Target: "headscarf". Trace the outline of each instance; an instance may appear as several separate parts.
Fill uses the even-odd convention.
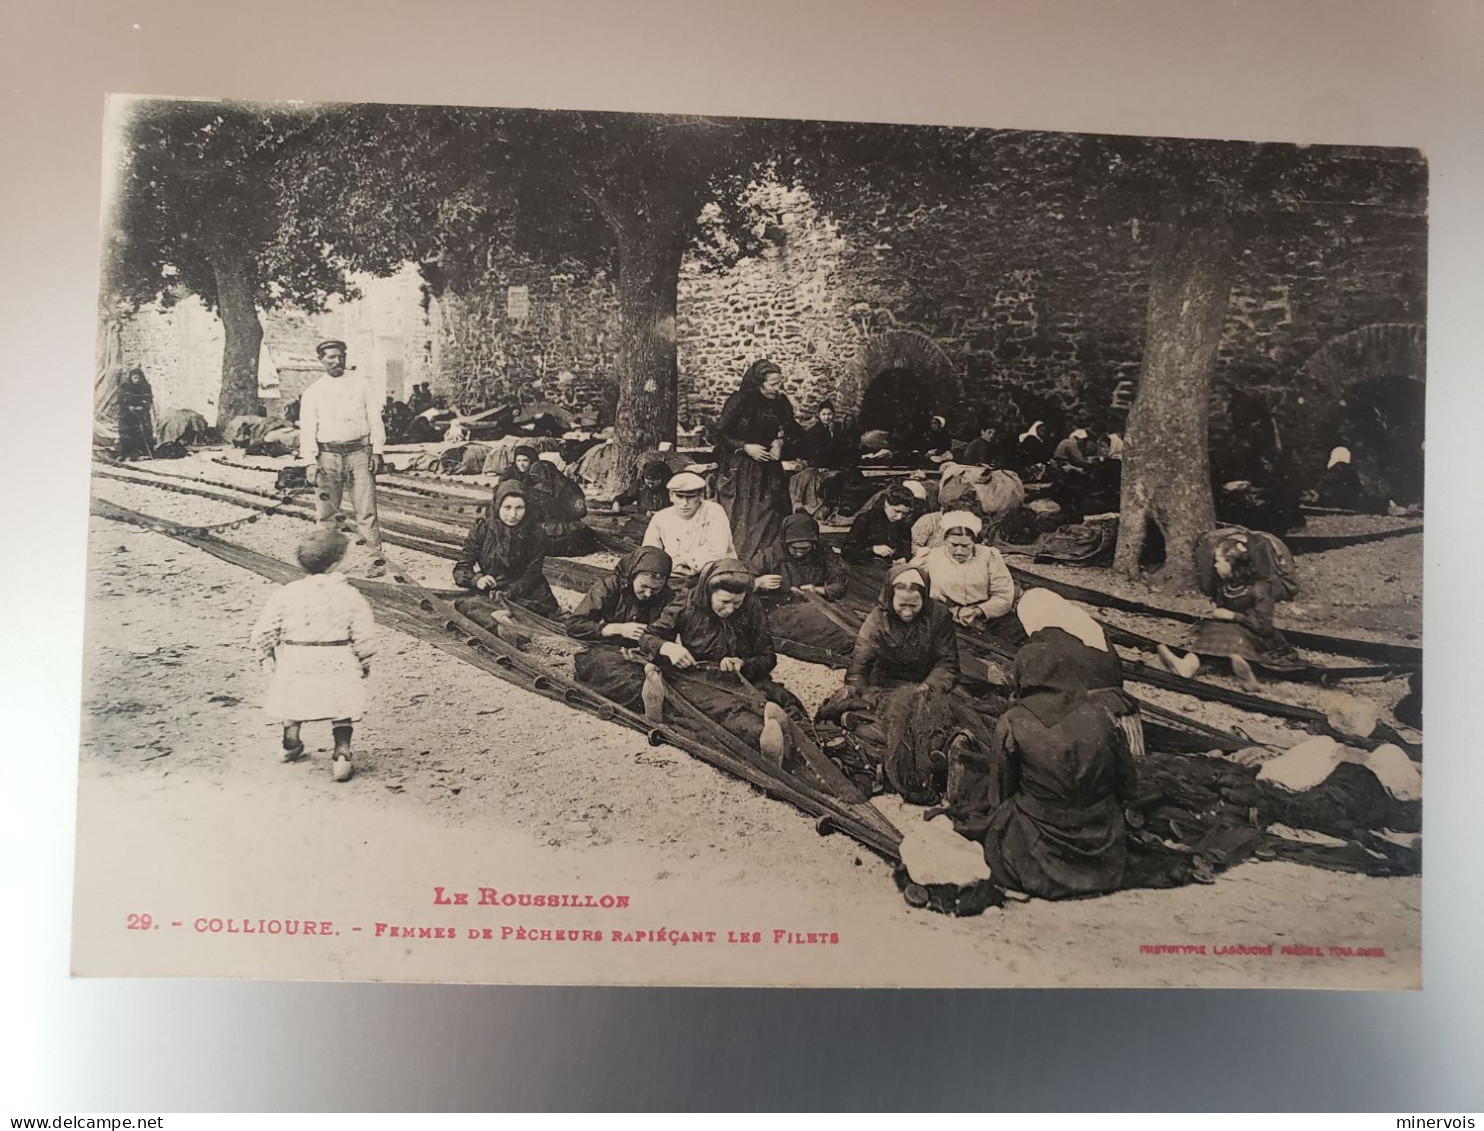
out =
[[[735,558],[720,558],[708,564],[700,571],[690,597],[690,603],[693,609],[713,615],[710,600],[711,594],[724,579],[743,582],[750,588],[754,578],[752,571],[742,562]]]
[[[759,390],[768,375],[782,372],[780,366],[766,358],[753,362],[743,375],[739,388],[743,392],[755,392]]]
[[[916,497],[919,501],[926,501],[927,497],[927,490],[925,484],[919,480],[909,479],[902,482],[902,486]]]
[[[1089,434],[1086,429],[1078,428],[1071,432],[1069,438],[1076,441],[1084,440],[1089,438]]]
[[[1060,639],[1046,638],[1029,641],[1020,648],[1012,667],[1012,677],[1017,691],[1019,704],[1027,709],[1046,727],[1053,727],[1087,698],[1082,673],[1066,649],[1077,646],[1069,635]]]
[[[485,521],[487,532],[480,558],[488,571],[497,572],[495,565],[497,561],[504,564],[499,568],[518,574],[525,570],[533,556],[539,552],[544,553],[546,538],[531,506],[527,492],[518,479],[508,479],[500,482],[495,489]],[[514,527],[508,526],[499,519],[498,512],[503,502],[510,497],[520,497],[529,504],[522,518]]]
[[[508,479],[500,482],[495,489],[489,511],[489,520],[491,525],[506,529],[519,529],[525,526],[531,515],[530,504],[525,487],[518,480]],[[521,521],[513,528],[507,527],[499,518],[499,511],[504,501],[512,496],[520,498],[527,503],[527,510]]]
[[[1107,439],[1108,439],[1109,457],[1115,459],[1121,458],[1124,448],[1124,441],[1120,434],[1116,433],[1109,433]]]
[[[900,619],[892,603],[893,591],[899,586],[914,589],[921,593],[924,599],[924,615],[930,598],[930,578],[926,570],[919,566],[908,563],[899,563],[890,569],[878,602],[881,608],[885,609],[892,618]]]
[[[1043,588],[1032,588],[1021,597],[1016,613],[1027,634],[1032,635],[1043,628],[1060,628],[1075,637],[1088,647],[1108,652],[1108,644],[1103,630],[1090,615],[1058,594]]]
[[[615,565],[615,573],[627,583],[638,573],[649,573],[663,578],[667,584],[673,570],[673,562],[669,554],[658,547],[645,545],[640,547],[621,558]]]
[[[969,529],[976,539],[982,531],[983,527],[982,520],[971,512],[966,510],[957,510],[945,513],[940,521],[940,528],[945,539],[948,533],[957,528]]]
[[[1038,420],[1032,424],[1026,432],[1020,434],[1018,438],[1022,444],[1031,438],[1041,439],[1039,429],[1043,427],[1043,422]]]
[[[1352,461],[1352,455],[1348,448],[1341,446],[1337,446],[1330,453],[1327,466],[1327,470],[1341,464],[1350,464]]]
[[[783,522],[781,540],[784,546],[797,542],[808,542],[817,544],[820,540],[820,533],[817,521],[808,514],[801,512],[796,512],[786,517]]]
[[[614,571],[622,586],[622,601],[640,603],[648,607],[665,607],[675,596],[668,583],[674,567],[670,555],[658,547],[642,546],[623,557],[616,563]],[[648,601],[640,602],[633,590],[633,579],[639,573],[649,573],[664,579],[660,588]]]

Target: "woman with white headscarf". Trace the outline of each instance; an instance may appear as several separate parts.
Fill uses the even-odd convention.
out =
[[[1081,468],[1086,466],[1088,462],[1080,444],[1089,438],[1088,430],[1081,428],[1077,428],[1059,442],[1055,449],[1053,458],[1059,463]]]
[[[912,562],[925,570],[931,580],[931,596],[946,604],[957,625],[993,624],[1010,615],[1015,600],[1015,585],[1007,565],[998,550],[978,543],[983,527],[982,519],[968,511],[953,511],[942,516],[942,541],[919,552]]]
[[[1016,470],[1022,473],[1045,462],[1050,454],[1050,445],[1044,435],[1045,426],[1043,421],[1037,420],[1025,432],[1018,434],[1016,453]]]
[[[1377,511],[1376,500],[1366,489],[1348,448],[1341,446],[1333,449],[1329,456],[1327,466],[1316,485],[1315,500],[1319,506],[1371,512]]]

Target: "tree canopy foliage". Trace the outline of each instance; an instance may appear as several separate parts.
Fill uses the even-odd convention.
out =
[[[1302,239],[1321,209],[1338,206],[1414,213],[1425,192],[1426,167],[1415,154],[1393,151],[916,126],[495,108],[358,105],[259,105],[154,100],[128,105],[114,219],[105,244],[105,284],[111,297],[135,305],[193,294],[220,313],[227,330],[221,410],[240,411],[252,394],[262,308],[321,310],[335,297],[354,297],[350,272],[386,273],[417,263],[432,294],[471,292],[508,256],[614,281],[621,326],[615,373],[620,468],[643,449],[676,436],[676,297],[683,256],[714,272],[760,252],[778,218],[759,210],[757,187],[766,179],[803,189],[847,236],[898,243],[894,261],[939,309],[967,303],[971,277],[952,243],[954,228],[933,222],[943,212],[1037,221],[1104,229],[1140,218],[1152,226],[1151,305],[1214,288],[1205,331],[1179,346],[1179,311],[1150,309],[1145,335],[1165,334],[1167,348],[1153,382],[1186,381],[1205,404],[1232,266],[1253,240]],[[1192,250],[1191,235],[1219,243],[1221,255],[1169,257],[1176,245]],[[1198,263],[1205,279],[1169,277]],[[1188,449],[1202,463],[1204,443]]]

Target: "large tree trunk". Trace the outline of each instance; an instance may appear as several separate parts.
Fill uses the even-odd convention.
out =
[[[221,385],[218,399],[216,427],[223,429],[234,416],[255,413],[258,403],[258,369],[263,330],[256,307],[254,270],[248,255],[224,253],[213,256],[212,263],[216,281],[218,310],[225,332]]]
[[[1175,212],[1162,227],[1152,267],[1141,378],[1127,427],[1122,469],[1121,519],[1114,569],[1127,576],[1137,575],[1149,522],[1156,524],[1165,542],[1165,565],[1154,580],[1159,587],[1184,591],[1195,588],[1195,540],[1215,525],[1210,475],[1208,432],[1212,382],[1234,267],[1232,222],[1228,211],[1217,204]]]
[[[673,208],[651,207],[646,215],[625,218],[616,224],[620,257],[618,285],[620,340],[617,359],[618,394],[615,424],[616,457],[608,482],[594,486],[595,495],[612,498],[625,489],[639,455],[662,441],[675,443],[677,424],[677,373],[676,328],[677,291],[681,262],[695,211],[689,201],[676,201]]]

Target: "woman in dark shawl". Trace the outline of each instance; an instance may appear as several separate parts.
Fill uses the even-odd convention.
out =
[[[607,698],[634,712],[643,710],[644,667],[622,655],[622,647],[639,643],[645,631],[675,599],[668,583],[673,565],[668,554],[659,548],[646,545],[620,559],[612,574],[594,583],[576,609],[563,619],[569,635],[590,645],[575,656],[575,678]]]
[[[626,491],[615,499],[616,505],[634,507],[638,515],[647,519],[672,504],[666,484],[675,473],[669,463],[658,459],[644,461],[640,475],[631,481]]]
[[[478,519],[464,543],[453,569],[453,579],[457,585],[493,596],[504,596],[537,613],[550,617],[558,614],[559,606],[542,571],[549,544],[545,534],[528,509],[524,490],[518,482],[506,481],[497,485],[489,510]]]
[[[844,729],[853,733],[884,770],[885,782],[911,804],[936,804],[946,790],[950,762],[977,746],[987,752],[991,734],[967,696],[956,690],[961,678],[955,621],[946,606],[930,597],[930,580],[923,570],[908,563],[891,568],[877,606],[868,614],[857,635],[844,687],[820,707],[820,720],[838,720]]]
[[[757,564],[759,574],[754,585],[767,614],[769,626],[775,638],[807,644],[842,657],[850,655],[855,638],[805,597],[808,593],[833,603],[845,596],[848,580],[845,565],[836,551],[821,541],[818,523],[807,514],[795,513],[784,519],[780,541],[762,555]]]
[[[587,513],[586,499],[580,487],[547,461],[541,460],[534,446],[522,444],[513,450],[511,466],[501,475],[501,481],[519,482],[526,495],[528,508],[550,542],[549,552],[560,554],[579,554],[588,552],[592,547],[591,535],[583,521]]]
[[[1018,700],[1001,718],[994,733],[989,811],[984,830],[985,856],[996,883],[1047,899],[1110,892],[1124,885],[1128,854],[1123,806],[1136,800],[1135,761],[1108,711],[1090,698],[1085,688],[1085,672],[1075,652],[1086,647],[1063,630],[1048,630],[1022,647],[1012,669]]]
[[[801,447],[805,436],[795,418],[793,406],[783,391],[783,374],[776,364],[763,358],[750,365],[737,391],[727,398],[714,431],[719,472],[718,500],[728,515],[740,560],[750,561],[777,542],[783,520],[791,511],[787,480],[781,462],[785,445]]]
[[[763,608],[752,593],[754,575],[740,560],[724,557],[703,567],[690,591],[681,595],[650,625],[638,645],[682,697],[707,716],[779,765],[789,750],[785,712],[801,722],[806,717],[801,703],[791,692],[770,678],[777,660]],[[743,679],[762,695],[759,702],[743,684]]]
[[[859,563],[900,561],[912,557],[912,526],[918,516],[917,507],[921,501],[903,484],[895,484],[872,498],[855,517],[842,547],[842,554],[847,561]]]
[[[141,368],[132,368],[118,386],[118,428],[119,432],[118,457],[124,460],[131,460],[152,454],[154,404],[152,390]]]

